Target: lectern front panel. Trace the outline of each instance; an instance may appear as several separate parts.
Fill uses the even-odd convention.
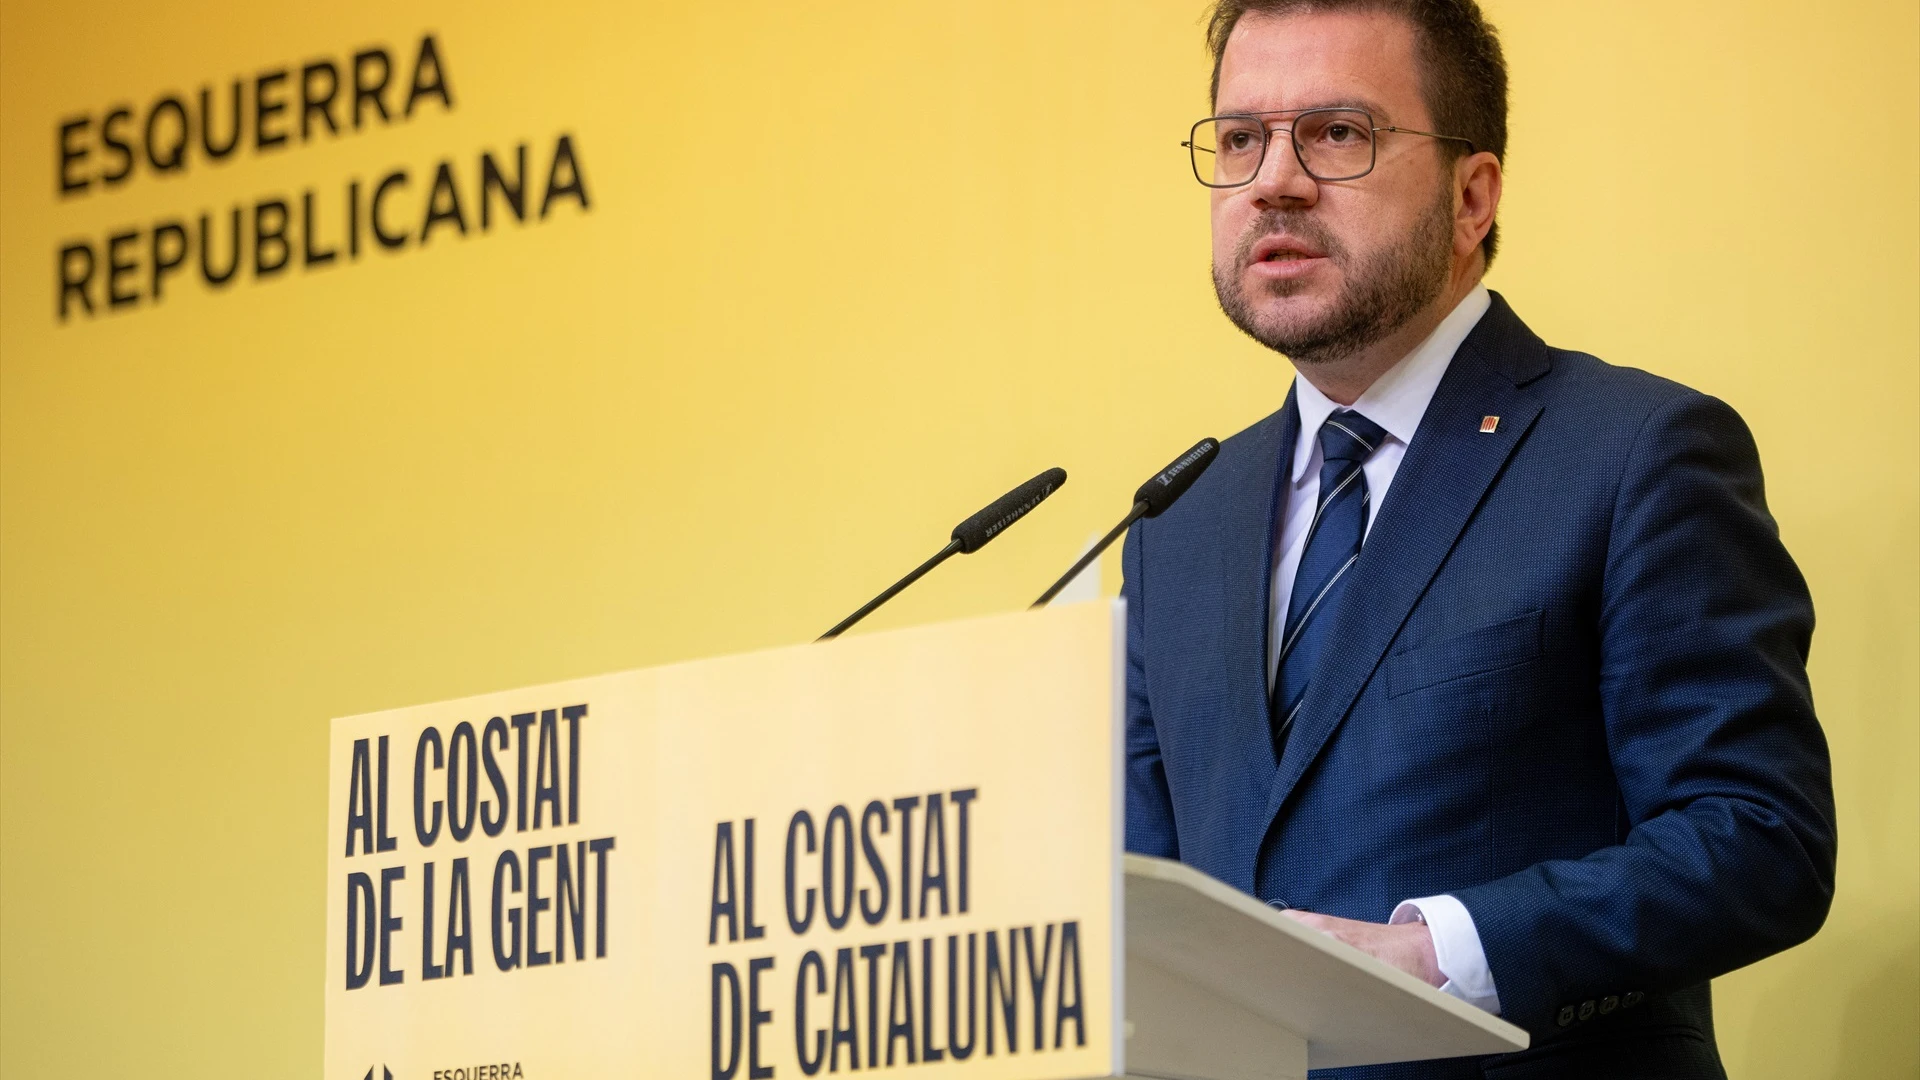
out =
[[[1113,1076],[1121,1067],[1121,630],[1118,604],[1092,603],[590,678],[342,719],[332,724],[328,836],[326,1065],[328,1080],[504,1080],[628,1076],[755,1080],[854,1073],[1050,1078]]]

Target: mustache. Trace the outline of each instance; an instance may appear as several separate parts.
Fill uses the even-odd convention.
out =
[[[1244,230],[1235,247],[1235,265],[1244,266],[1251,262],[1254,247],[1268,236],[1281,235],[1304,241],[1325,254],[1331,261],[1344,262],[1347,251],[1339,239],[1308,211],[1271,208],[1262,211]]]

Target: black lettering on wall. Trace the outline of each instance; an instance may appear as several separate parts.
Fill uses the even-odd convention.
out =
[[[499,168],[490,152],[482,152],[481,159],[480,223],[483,232],[490,230],[492,202],[496,193],[506,202],[516,221],[525,222],[525,189],[527,144],[522,142],[516,146],[516,163],[513,178],[510,183]]]
[[[196,245],[203,284],[218,291],[240,276],[243,259],[250,261],[254,283],[286,275],[290,268],[309,270],[358,259],[365,233],[390,252],[425,246],[446,226],[466,239],[477,199],[481,232],[489,232],[497,215],[525,224],[534,203],[528,141],[512,143],[512,156],[487,149],[457,165],[451,157],[434,164],[423,205],[410,199],[411,172],[401,165],[375,176],[363,204],[361,177],[345,178],[344,240],[321,220],[321,204],[328,200],[314,185],[266,195],[218,211],[208,207],[56,246],[56,322],[121,310],[164,299],[171,276],[185,275]],[[378,44],[341,56],[270,65],[249,75],[156,94],[141,108],[128,101],[62,118],[56,125],[56,191],[61,198],[126,184],[145,163],[152,176],[188,171],[196,142],[209,165],[233,158],[243,142],[259,155],[347,132],[349,108],[353,131],[413,118],[430,101],[451,112],[455,104],[447,63],[435,33],[420,36],[410,72],[397,69],[405,55]],[[564,713],[570,724],[567,763],[559,763],[556,733],[543,728],[537,748],[519,731],[513,822],[520,831],[557,826],[560,789],[566,789],[567,824],[578,823],[577,720],[587,712],[583,704]],[[590,210],[591,200],[578,143],[569,131],[554,134],[537,215],[544,222],[564,200]],[[537,750],[543,756],[531,794],[526,788],[526,766]],[[214,218],[224,212],[233,225],[223,244],[214,234]],[[461,170],[474,162],[477,176]]]
[[[57,263],[59,281],[58,317],[63,323],[68,318],[70,297],[77,297],[85,313],[90,316],[95,312],[86,286],[91,282],[95,266],[95,256],[90,243],[67,244],[61,248]],[[76,268],[76,255],[82,257]]]
[[[291,259],[291,247],[287,237],[289,209],[286,203],[276,198],[256,202],[254,209],[254,266],[256,279],[276,275],[285,270]]]
[[[278,95],[283,94],[288,73],[284,68],[261,73],[254,81],[254,142],[256,154],[287,143],[287,135],[284,130],[270,129],[270,123],[286,111],[287,103]]]
[[[466,235],[467,227],[450,163],[443,161],[438,165],[428,201],[428,207],[420,237],[420,243],[424,246],[430,237],[436,224],[451,222],[462,236]],[[548,715],[554,710],[547,710]]]
[[[78,174],[75,167],[85,161],[90,151],[85,144],[76,144],[74,136],[84,134],[91,125],[91,117],[85,115],[59,123],[57,139],[58,161],[57,173],[58,193],[61,198],[87,189],[90,184],[89,178]]]
[[[589,209],[590,203],[583,173],[576,157],[570,136],[563,134],[557,140],[540,211],[540,218],[544,221],[556,199],[563,197],[573,197],[583,211]]]
[[[383,96],[391,74],[391,59],[384,48],[375,47],[356,53],[353,58],[354,90],[353,125],[356,131],[363,127],[365,106],[371,102],[383,124],[390,120]],[[373,73],[377,67],[377,79]]]
[[[313,117],[317,115],[325,124],[329,134],[337,135],[339,130],[332,112],[332,105],[339,88],[339,72],[332,61],[325,59],[306,64],[301,70],[301,137],[303,142],[312,139]]]
[[[369,218],[372,233],[382,246],[392,249],[404,248],[409,237],[406,232],[391,233],[384,227],[381,209],[386,193],[394,186],[404,187],[408,181],[407,172],[401,168],[384,177],[374,189],[369,210]]]
[[[165,276],[170,272],[178,272],[185,262],[188,245],[188,236],[184,223],[176,220],[157,224],[151,236],[151,264],[152,268],[151,299],[157,303],[162,297]]]
[[[453,106],[450,89],[447,85],[443,63],[439,57],[433,34],[423,36],[417,56],[411,85],[403,114],[407,118],[411,118],[417,102],[423,98],[437,96],[445,109],[451,110]]]
[[[146,119],[144,133],[144,146],[147,163],[157,173],[186,170],[187,165],[186,151],[191,138],[190,123],[185,106],[176,96],[168,95],[160,98],[152,105]],[[170,117],[172,122],[163,127],[161,123],[163,117]]]
[[[201,145],[208,158],[215,161],[222,160],[234,152],[241,138],[244,83],[236,78],[231,85],[229,134],[224,144],[217,144],[214,135],[214,116],[211,88],[203,87],[199,92],[201,124]]]
[[[122,258],[123,249],[130,251],[139,239],[139,233],[130,231],[115,234],[109,237],[107,243],[107,260],[108,266],[106,288],[109,308],[119,308],[135,304],[140,296],[137,288],[121,289],[121,281],[131,277],[139,265],[130,258]]]
[[[110,166],[98,175],[101,182],[109,186],[116,186],[124,182],[132,172],[134,157],[130,146],[117,132],[132,116],[131,106],[119,106],[110,110],[102,121],[101,142],[108,154],[119,161],[118,166]]]
[[[202,213],[199,218],[199,241],[200,259],[203,281],[209,286],[218,288],[227,284],[237,272],[240,262],[240,239],[242,227],[240,206],[236,205],[231,212],[231,240],[226,270],[215,273],[212,263],[212,244],[209,215]]]
[[[303,267],[311,267],[331,263],[337,257],[337,249],[326,249],[318,245],[315,240],[315,224],[317,216],[315,193],[311,188],[302,193],[302,239]]]

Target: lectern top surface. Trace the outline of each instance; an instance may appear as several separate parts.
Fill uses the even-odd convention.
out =
[[[1124,857],[1126,941],[1129,971],[1137,964],[1150,964],[1308,1041],[1308,1065],[1319,1068],[1510,1052],[1526,1048],[1530,1038],[1523,1030],[1448,995],[1352,947],[1310,929],[1195,868],[1169,860],[1129,854]]]

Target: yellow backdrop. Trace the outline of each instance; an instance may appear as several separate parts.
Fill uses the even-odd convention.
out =
[[[1199,0],[1146,3],[345,4],[280,6],[0,1],[0,1072],[12,1075],[313,1076],[321,1058],[327,717],[809,638],[942,542],[953,521],[1011,484],[1057,462],[1073,482],[1017,531],[904,596],[873,624],[898,625],[1019,606],[1120,510],[1137,480],[1204,434],[1225,436],[1278,406],[1288,371],[1217,316],[1207,282],[1205,201],[1176,144],[1205,103]],[[1490,0],[1513,64],[1514,126],[1498,287],[1547,339],[1678,378],[1733,402],[1761,439],[1773,507],[1820,607],[1812,676],[1834,755],[1844,843],[1833,918],[1812,943],[1719,982],[1720,1043],[1737,1077],[1914,1075],[1920,887],[1920,474],[1920,13],[1890,0],[1555,3]],[[206,212],[224,264],[232,209],[286,202],[289,238],[314,219],[322,249],[344,245],[346,210],[398,169],[381,228],[412,233],[390,251],[359,223],[361,250],[212,288],[184,247]],[[224,137],[233,78],[247,80],[241,149],[162,174],[138,158],[125,182],[61,195],[62,144],[89,148],[70,181],[119,171],[101,125],[132,147],[165,94],[194,116],[205,85]],[[304,69],[326,61],[344,83],[368,46],[390,52],[389,121],[299,138]],[[503,166],[529,146],[523,220],[496,197],[481,228],[482,152]],[[93,314],[59,312],[62,247],[94,252]],[[579,181],[537,212],[563,134]],[[289,103],[263,126],[289,141],[254,150],[253,98]],[[421,37],[432,34],[438,64],[403,117]],[[443,160],[467,229],[430,213]],[[150,298],[158,261],[186,260]],[[155,120],[162,162],[175,114]]]

